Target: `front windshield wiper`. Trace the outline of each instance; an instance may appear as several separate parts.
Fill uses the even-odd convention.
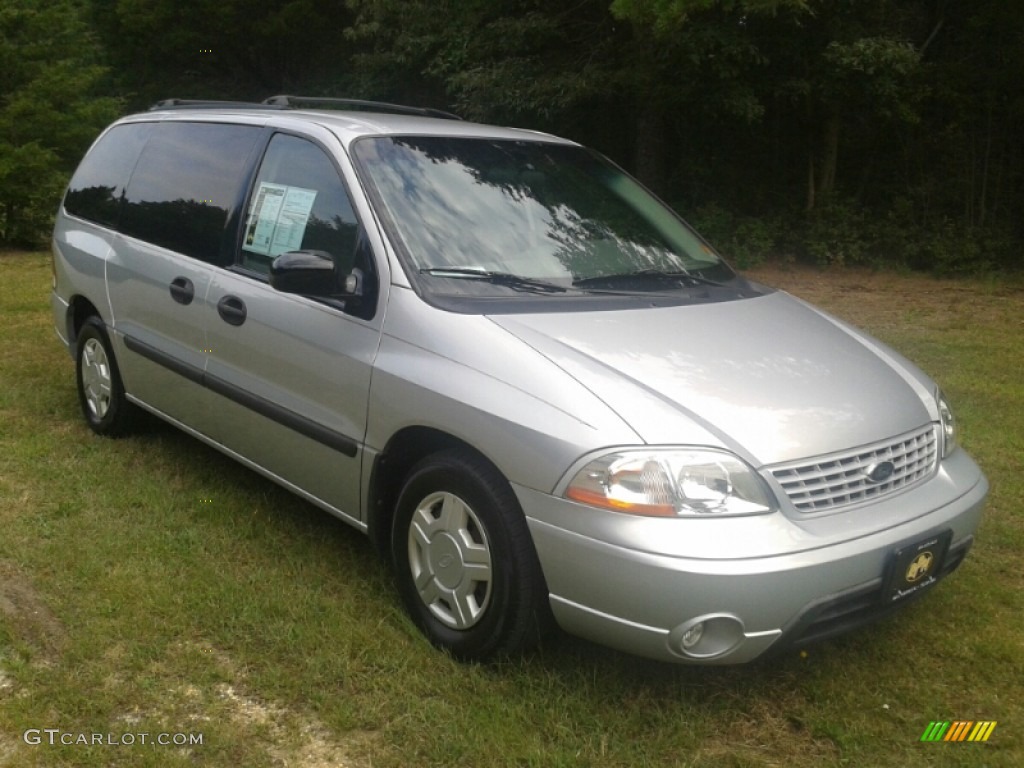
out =
[[[420,273],[438,277],[446,277],[462,279],[477,279],[517,290],[545,293],[563,293],[567,291],[566,287],[542,280],[509,273],[468,267],[432,267],[420,269]]]
[[[684,271],[669,271],[650,268],[627,272],[599,275],[577,279],[573,281],[573,286],[577,287],[602,283],[613,283],[617,281],[626,281],[638,278],[652,278],[663,281],[667,280],[683,282],[692,285],[705,285],[721,287],[722,283],[696,274]]]

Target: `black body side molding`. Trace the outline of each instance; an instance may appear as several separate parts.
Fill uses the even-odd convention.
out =
[[[218,377],[211,375],[197,367],[182,362],[153,347],[130,336],[124,336],[125,344],[129,350],[227,398],[265,417],[350,457],[356,457],[359,444],[354,440],[280,405],[246,391]]]

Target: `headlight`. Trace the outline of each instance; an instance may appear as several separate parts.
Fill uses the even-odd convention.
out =
[[[591,506],[638,515],[670,517],[708,515],[746,515],[767,513],[776,509],[773,497],[756,472],[738,458],[730,454],[714,450],[694,449],[690,450],[627,450],[610,454],[590,462],[574,475],[565,492],[565,497]]]
[[[943,440],[942,453],[944,459],[957,447],[956,421],[952,411],[944,395],[940,390],[937,394],[937,402]]]

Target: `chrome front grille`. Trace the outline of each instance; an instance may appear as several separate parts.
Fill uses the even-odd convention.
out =
[[[930,424],[912,432],[845,452],[773,466],[768,469],[799,511],[807,513],[821,512],[877,500],[912,486],[930,476],[937,466],[938,444],[936,427]],[[889,467],[877,468],[887,462],[892,462],[892,473],[885,477]],[[875,479],[868,477],[875,468]]]

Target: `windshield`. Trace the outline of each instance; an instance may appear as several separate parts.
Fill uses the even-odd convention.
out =
[[[629,289],[635,289],[636,274],[693,275],[712,281],[730,280],[734,274],[704,242],[675,215],[624,173],[583,147],[542,142],[449,137],[384,137],[362,139],[354,144],[355,159],[379,196],[414,272],[444,282],[443,291],[479,295],[505,293],[516,287],[509,275],[568,287],[585,284],[613,289],[617,278],[630,279]],[[644,281],[645,290],[666,291],[665,281]],[[498,274],[502,279],[483,279]]]

